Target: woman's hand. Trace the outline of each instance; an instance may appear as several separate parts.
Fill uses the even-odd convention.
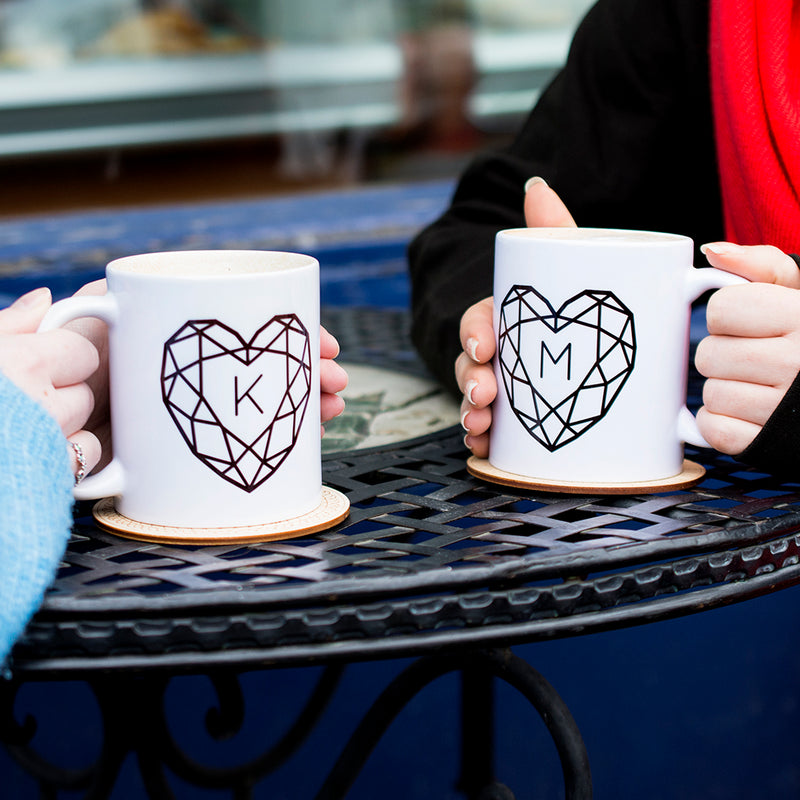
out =
[[[91,415],[86,424],[86,429],[94,434],[101,444],[101,455],[97,467],[104,467],[112,459],[112,447],[110,409],[108,357],[108,329],[105,322],[93,317],[84,317],[68,323],[63,328],[78,333],[86,339],[96,348],[99,358],[98,368],[89,378],[87,382],[94,396],[95,404]],[[102,279],[84,285],[76,292],[75,296],[91,295],[95,296],[104,295],[107,290],[106,280]]]
[[[496,347],[493,324],[493,301],[490,296],[470,307],[462,317],[460,327],[460,338],[463,351],[456,360],[455,373],[459,388],[464,395],[461,408],[461,423],[466,431],[465,444],[477,457],[486,458],[489,451],[489,430],[491,423],[491,404],[497,395],[497,385],[491,363]],[[524,202],[525,216],[528,227],[576,227],[573,218],[557,194],[540,178],[533,178],[526,184]]]
[[[344,400],[337,394],[346,388],[348,380],[347,372],[333,360],[339,355],[339,346],[337,340],[322,326],[320,333],[320,401],[321,423],[326,423],[343,412],[344,408]]]
[[[79,465],[74,446],[70,446],[70,454],[75,474],[81,466],[88,472],[98,463],[101,453],[100,441],[86,427],[95,404],[94,395],[87,381],[97,369],[100,360],[96,347],[85,338],[73,331],[62,329],[36,334],[38,326],[52,303],[49,289],[42,288],[25,295],[7,308],[0,311],[0,371],[23,391],[42,406],[57,421],[67,441],[80,447],[86,464]]]
[[[707,306],[707,326],[710,334],[698,344],[695,362],[698,371],[707,378],[703,393],[703,405],[697,416],[700,431],[709,444],[721,452],[733,455],[741,453],[759,433],[800,371],[800,271],[792,258],[772,246],[741,246],[719,241],[701,248],[711,265],[750,279],[753,283],[726,287],[714,293]]]

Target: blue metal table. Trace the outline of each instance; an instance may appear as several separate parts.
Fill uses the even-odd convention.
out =
[[[319,797],[343,797],[379,737],[408,702],[441,675],[461,675],[460,796],[510,797],[494,776],[493,678],[522,692],[548,723],[568,797],[591,797],[591,780],[584,743],[567,706],[544,678],[508,648],[666,620],[768,595],[800,583],[800,486],[743,468],[727,457],[689,451],[709,469],[706,480],[689,492],[607,498],[525,492],[484,484],[467,474],[460,431],[447,426],[428,435],[365,449],[342,449],[325,456],[324,481],[348,494],[353,508],[350,519],[333,530],[299,540],[253,546],[171,547],[126,541],[97,528],[81,506],[62,571],[14,653],[14,679],[0,693],[0,734],[13,758],[34,775],[45,795],[73,789],[88,797],[108,797],[129,752],[137,754],[141,782],[152,797],[169,796],[172,779],[247,796],[306,741],[342,678],[342,667],[366,661],[420,657],[390,681],[360,721],[315,791]],[[80,284],[120,251],[191,246],[279,247],[317,252],[323,264],[324,321],[341,341],[344,361],[425,379],[408,343],[403,250],[410,232],[440,211],[450,189],[444,184],[376,189],[350,195],[180,209],[169,215],[150,211],[0,224],[0,258],[11,295],[65,273]],[[275,746],[220,769],[197,764],[171,732],[167,700],[173,680],[205,674],[215,689],[204,724],[212,739],[240,738],[247,714],[244,687],[250,671],[301,667],[321,670],[306,703]],[[34,745],[35,725],[18,711],[26,688],[68,678],[85,683],[105,728],[102,752],[89,766],[63,768],[40,756]],[[311,237],[309,219],[324,222]],[[57,294],[75,288],[66,277]],[[697,403],[697,378],[690,384]]]

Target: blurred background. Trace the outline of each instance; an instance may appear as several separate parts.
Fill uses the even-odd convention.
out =
[[[453,177],[475,150],[508,138],[566,54],[571,35],[591,0],[78,0],[0,0],[0,180],[0,216],[199,199],[255,196],[383,182]]]

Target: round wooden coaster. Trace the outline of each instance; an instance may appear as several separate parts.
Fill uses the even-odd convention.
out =
[[[150,542],[176,544],[233,544],[281,540],[295,538],[330,528],[342,521],[349,515],[350,504],[348,498],[339,491],[323,486],[321,503],[316,509],[304,515],[283,521],[253,526],[222,528],[181,528],[155,525],[134,521],[116,511],[113,498],[102,499],[93,507],[93,516],[99,524],[117,534],[128,538]]]
[[[684,459],[682,471],[676,475],[661,480],[613,484],[569,483],[530,478],[501,470],[490,464],[488,460],[471,456],[467,461],[467,469],[473,475],[493,483],[514,487],[538,490],[557,493],[618,495],[625,494],[644,494],[671,491],[686,488],[694,485],[702,479],[706,471],[703,465]]]

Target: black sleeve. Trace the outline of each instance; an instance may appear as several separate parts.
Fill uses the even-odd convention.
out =
[[[523,226],[523,187],[528,178],[540,174],[559,193],[579,225],[657,230],[684,233],[699,243],[723,238],[711,119],[708,72],[708,3],[701,0],[600,0],[589,12],[575,35],[566,65],[543,94],[514,141],[504,149],[477,157],[460,179],[447,212],[410,243],[409,260],[412,289],[412,339],[426,363],[443,384],[457,393],[452,367],[459,350],[458,329],[461,315],[472,303],[491,294],[494,236],[499,229]]]
[[[765,425],[753,441],[736,459],[765,472],[783,477],[796,479],[800,478],[800,375],[798,375]]]
[[[800,375],[798,375],[760,432],[753,441],[736,459],[766,472],[783,477],[796,479],[800,478]],[[800,269],[800,255],[790,254],[797,264]]]

